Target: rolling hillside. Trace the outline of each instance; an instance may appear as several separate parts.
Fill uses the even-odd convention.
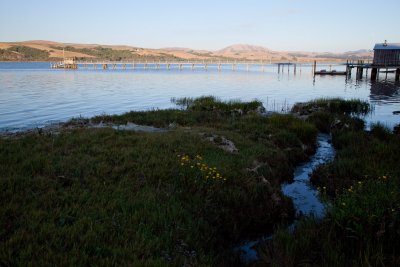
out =
[[[78,44],[70,43],[63,43],[39,40],[34,41],[14,42],[0,42],[0,61],[53,61],[62,59],[64,57],[75,57],[80,59],[93,60],[101,59],[118,61],[125,60],[152,60],[156,61],[171,60],[253,60],[269,62],[284,61],[310,62],[315,60],[320,61],[342,61],[348,59],[368,59],[372,58],[372,52],[367,50],[361,50],[342,53],[322,53],[295,51],[274,51],[264,47],[245,44],[236,44],[216,51],[198,50],[176,47],[156,49],[143,48],[123,45]]]

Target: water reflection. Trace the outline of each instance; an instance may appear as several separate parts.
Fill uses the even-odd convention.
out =
[[[307,101],[317,98],[339,97],[347,99],[356,98],[369,101],[375,106],[374,113],[366,118],[369,123],[380,122],[391,127],[400,122],[400,115],[394,115],[393,111],[400,110],[399,83],[394,82],[394,74],[382,76],[375,82],[371,82],[367,72],[362,79],[356,79],[355,75],[348,78],[341,76],[313,76],[310,65],[298,66],[296,75],[293,68],[285,69],[279,73],[276,65],[252,66],[247,70],[245,66],[239,66],[234,72],[229,66],[219,71],[216,67],[189,69],[146,69],[109,70],[79,69],[74,71],[54,70],[46,63],[0,63],[0,130],[15,130],[44,126],[50,121],[64,121],[74,117],[82,116],[89,117],[103,113],[116,114],[134,110],[161,109],[175,107],[170,101],[171,97],[195,97],[205,95],[213,95],[223,100],[238,99],[245,101],[256,99],[262,101],[267,110],[281,111],[291,107],[294,103]],[[334,68],[341,72],[342,65]]]
[[[390,75],[388,78],[375,81],[368,81],[369,86],[370,90],[369,101],[373,105],[374,109],[373,113],[367,119],[367,129],[371,124],[380,123],[390,128],[394,127],[400,123],[400,115],[394,113],[400,110],[400,83],[397,81],[395,81],[394,75]]]
[[[370,97],[371,101],[378,101],[383,100],[392,102],[396,103],[400,103],[400,96],[399,92],[400,90],[400,84],[399,82],[395,82],[391,80],[384,80],[382,81],[371,81],[371,90],[370,88],[371,93]]]

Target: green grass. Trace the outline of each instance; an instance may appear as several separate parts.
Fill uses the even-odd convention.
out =
[[[324,198],[332,203],[328,215],[321,221],[308,218],[300,221],[294,234],[288,232],[283,228],[276,230],[272,241],[259,248],[262,261],[256,266],[399,266],[400,232],[400,173],[398,166],[399,136],[381,125],[375,125],[366,133],[363,121],[353,116],[359,109],[359,105],[329,109],[315,108],[304,121],[290,115],[260,116],[256,111],[261,106],[258,101],[243,103],[235,101],[223,102],[213,97],[175,100],[183,109],[158,110],[76,120],[66,123],[72,126],[90,122],[124,124],[128,122],[171,129],[163,133],[139,133],[106,129],[78,128],[54,134],[43,131],[38,134],[27,134],[14,138],[0,139],[0,185],[2,189],[0,212],[0,264],[7,266],[89,265],[104,266],[234,266],[239,264],[232,248],[242,239],[265,234],[291,221],[294,213],[292,203],[280,193],[280,183],[292,179],[294,166],[306,159],[314,150],[318,130],[332,133],[337,155],[334,161],[318,168],[312,177],[313,183],[319,187]],[[212,135],[223,136],[233,142],[240,152],[233,154],[226,152],[204,138]],[[337,105],[324,103],[329,107]]]
[[[291,112],[306,113],[311,113],[315,111],[327,111],[333,113],[353,115],[365,115],[371,112],[372,108],[369,103],[358,99],[345,100],[341,98],[321,98],[317,99],[304,103],[299,103],[294,105]]]
[[[280,181],[291,180],[294,166],[307,158],[315,143],[317,131],[312,125],[288,115],[263,117],[251,112],[241,114],[229,112],[231,106],[237,108],[238,103],[222,104],[216,100],[217,108],[209,109],[170,110],[143,112],[132,112],[117,116],[101,116],[91,120],[119,123],[129,122],[165,127],[172,123],[182,126],[164,133],[139,133],[106,129],[83,129],[65,130],[57,135],[49,133],[23,135],[17,138],[0,139],[0,185],[2,189],[0,212],[0,264],[5,265],[60,266],[73,265],[118,266],[122,265],[139,266],[230,266],[236,262],[231,247],[243,238],[271,231],[276,225],[290,221],[293,215],[292,203],[280,193]],[[239,150],[237,154],[227,153],[202,137],[213,133],[233,141]],[[249,171],[255,162],[261,162],[264,166],[253,172]],[[242,106],[253,106],[249,102]]]
[[[370,131],[364,131],[358,119],[341,117],[342,122],[347,121],[340,127],[329,129],[333,136],[333,145],[338,150],[334,161],[319,167],[313,174],[311,178],[312,183],[319,187],[323,198],[331,202],[331,207],[326,218],[321,221],[316,221],[312,219],[305,219],[300,222],[294,234],[289,233],[284,229],[276,232],[272,241],[261,248],[264,265],[272,266],[398,266],[400,262],[399,252],[400,248],[400,176],[398,152],[400,148],[400,137],[381,125],[373,125]],[[316,111],[317,115],[311,114],[308,121],[314,116],[318,118],[317,122],[333,120],[337,120],[339,115],[327,115],[320,111]],[[325,122],[319,125],[327,125]]]
[[[263,109],[261,101],[255,100],[250,102],[232,101],[224,102],[213,96],[204,96],[196,98],[179,98],[181,99],[172,98],[171,101],[177,105],[182,107],[183,109],[195,111],[212,111],[216,110],[220,111],[244,113],[245,114],[251,111],[255,111],[259,108]]]

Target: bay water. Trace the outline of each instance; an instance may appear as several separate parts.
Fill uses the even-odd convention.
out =
[[[286,67],[278,73],[277,65],[251,65],[248,70],[246,65],[238,65],[235,71],[228,64],[219,71],[217,65],[209,65],[207,71],[199,64],[193,71],[188,64],[181,71],[177,65],[168,70],[162,64],[158,70],[155,64],[149,64],[148,69],[138,64],[134,70],[129,64],[125,70],[121,68],[104,70],[80,66],[78,70],[51,69],[48,62],[19,63],[15,62],[0,62],[0,131],[17,131],[44,126],[56,122],[63,122],[75,117],[90,117],[103,114],[119,114],[133,110],[137,111],[172,108],[176,107],[170,100],[174,97],[193,97],[212,95],[224,100],[239,100],[246,101],[256,99],[261,100],[268,111],[286,112],[294,103],[325,97],[341,97],[347,99],[355,98],[368,101],[375,107],[373,113],[365,118],[369,124],[379,122],[389,127],[400,123],[400,116],[392,113],[400,109],[400,83],[395,81],[394,74],[380,74],[379,81],[371,82],[368,73],[360,80],[356,79],[354,70],[350,79],[343,76],[312,76],[311,65],[304,64],[298,65],[295,74],[293,66]],[[345,66],[341,65],[331,66],[327,64],[317,68],[344,70]]]

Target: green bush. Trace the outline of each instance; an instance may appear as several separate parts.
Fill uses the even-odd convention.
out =
[[[38,49],[25,46],[21,46],[19,45],[17,46],[13,46],[7,49],[8,51],[12,52],[16,52],[22,55],[24,60],[31,61],[48,60],[49,56],[49,52]]]

